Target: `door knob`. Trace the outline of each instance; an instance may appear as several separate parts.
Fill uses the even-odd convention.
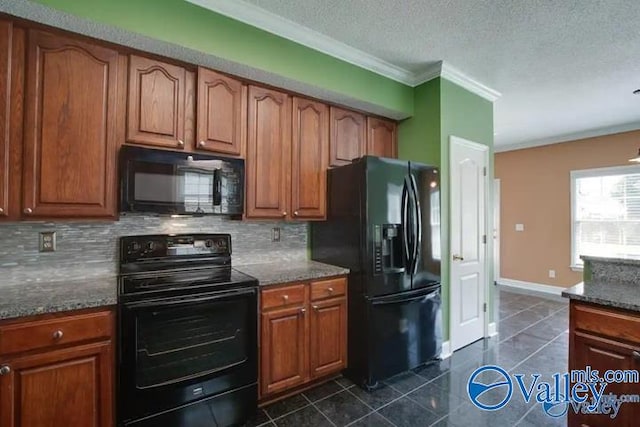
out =
[[[465,259],[461,256],[456,254],[453,255],[453,260],[456,261],[462,261]]]
[[[4,366],[0,367],[0,376],[8,375],[11,371],[11,368],[7,365],[2,365]]]

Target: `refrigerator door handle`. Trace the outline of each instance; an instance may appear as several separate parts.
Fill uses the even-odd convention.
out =
[[[403,242],[403,249],[405,260],[405,267],[409,272],[412,264],[410,250],[409,247],[409,229],[408,218],[409,208],[408,204],[409,200],[409,189],[408,180],[405,178],[403,187],[401,205],[402,234]]]
[[[414,244],[413,257],[413,264],[411,267],[411,274],[416,275],[419,261],[421,255],[422,233],[422,212],[419,197],[417,184],[414,176],[410,175],[412,195],[415,212],[414,236],[413,238]]]
[[[386,305],[399,304],[404,304],[414,302],[421,301],[433,298],[438,294],[438,290],[433,290],[426,293],[422,293],[416,296],[412,296],[404,298],[396,299],[386,299],[375,300],[370,303],[374,306]]]

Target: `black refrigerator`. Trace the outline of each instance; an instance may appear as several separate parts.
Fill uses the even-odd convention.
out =
[[[348,367],[343,374],[366,389],[376,388],[381,380],[426,363],[440,355],[442,343],[442,327],[440,281],[440,181],[438,168],[418,163],[369,156],[365,156],[348,165],[328,170],[328,192],[327,221],[311,224],[311,253],[314,260],[350,268],[348,291]]]

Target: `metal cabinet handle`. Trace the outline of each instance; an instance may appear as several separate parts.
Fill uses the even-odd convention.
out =
[[[304,316],[306,312],[306,309],[305,308],[301,308],[300,310],[300,314]]]
[[[178,139],[177,144],[179,147],[183,147],[185,144],[183,140],[179,140]]]
[[[316,311],[320,310],[318,309],[320,308],[316,305],[313,305],[312,308]]]
[[[637,362],[640,362],[640,351],[633,351],[632,354],[633,359]]]
[[[8,375],[11,371],[11,369],[8,365],[4,365],[0,367],[0,376]]]
[[[328,293],[332,294],[334,291],[335,290],[331,287],[330,286],[327,290]]]
[[[465,259],[461,256],[456,254],[453,255],[453,260],[456,261],[462,261]]]
[[[296,216],[300,215],[299,214],[299,212],[298,211],[294,211],[293,215]]]
[[[0,207],[0,214],[4,213],[4,209]]]
[[[59,330],[58,330],[53,333],[53,338],[56,340],[58,340],[62,338],[64,334],[63,335],[63,331]]]
[[[23,212],[26,214],[30,214],[34,211],[30,208],[25,208]]]
[[[282,214],[283,217],[286,217],[287,216],[287,212],[285,211],[283,211]]]
[[[200,140],[198,144],[199,146],[200,147],[205,147],[206,143],[206,142],[202,140],[201,141]]]
[[[287,295],[283,295],[283,297],[282,297],[285,303],[286,302],[287,302],[289,298],[289,296]]]

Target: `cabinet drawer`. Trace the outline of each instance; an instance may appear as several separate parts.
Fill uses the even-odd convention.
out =
[[[280,308],[293,305],[304,305],[305,301],[305,285],[303,284],[289,286],[272,289],[266,289],[261,292],[261,306],[262,310],[276,308]]]
[[[27,351],[102,338],[108,339],[112,336],[113,320],[112,312],[108,311],[92,313],[42,320],[31,321],[0,326],[0,354],[7,354]]]
[[[600,307],[572,302],[571,307],[571,314],[574,324],[574,328],[580,330],[633,342],[640,343],[640,317],[626,312],[610,310]]]
[[[311,300],[314,301],[333,297],[342,296],[346,294],[346,285],[347,283],[346,278],[337,278],[333,279],[313,282],[311,285]]]

